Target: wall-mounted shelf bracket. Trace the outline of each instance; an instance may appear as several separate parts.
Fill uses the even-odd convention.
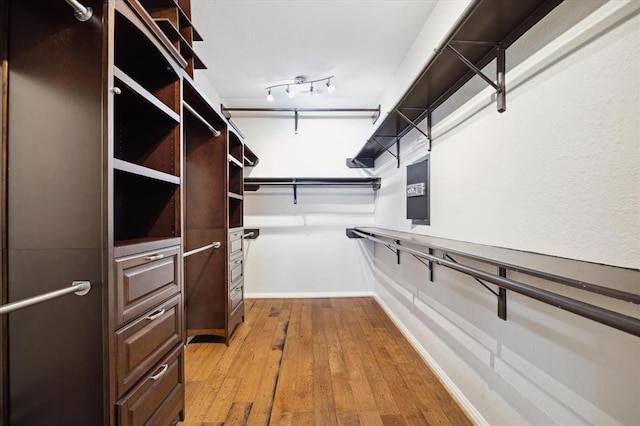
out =
[[[453,40],[445,46],[470,69],[496,90],[497,111],[501,113],[506,110],[506,95],[505,72],[505,49],[499,44],[494,43],[474,42],[459,40]],[[475,65],[456,49],[452,45],[452,43],[467,44],[492,44],[496,45],[496,82],[487,76]]]
[[[479,283],[490,292],[497,297],[497,301],[498,305],[497,312],[499,318],[506,320],[507,313],[506,310],[506,291],[499,287],[498,293],[491,288],[481,280],[476,277],[472,277]],[[458,263],[455,259],[451,257],[448,253],[444,252],[442,256],[445,259],[447,259],[454,263]],[[500,267],[499,271],[502,277],[506,277],[506,269]]]
[[[395,144],[397,153],[395,154],[381,143],[374,137],[372,137],[372,140],[380,146],[387,152],[395,158],[396,158],[397,162],[397,168],[401,167],[400,166],[400,157],[399,142],[397,138]]]

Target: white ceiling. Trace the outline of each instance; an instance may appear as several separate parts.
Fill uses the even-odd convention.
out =
[[[194,43],[197,54],[207,66],[206,75],[227,107],[246,107],[265,108],[276,107],[375,108],[384,90],[433,9],[437,0],[279,0],[192,0],[193,24],[205,41]],[[292,100],[287,97],[283,88],[273,90],[274,102],[267,102],[265,87],[303,74],[310,79],[335,76],[331,83],[337,88],[335,92],[316,95],[298,95]]]

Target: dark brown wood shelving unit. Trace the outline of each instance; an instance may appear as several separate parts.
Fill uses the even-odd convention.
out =
[[[387,151],[397,158],[399,168],[399,140],[421,122],[427,120],[426,131],[418,130],[431,140],[431,113],[492,61],[497,59],[497,76],[494,80],[482,74],[483,78],[497,90],[498,111],[502,112],[505,108],[504,56],[506,49],[563,1],[561,0],[476,0],[467,8],[465,13],[444,39],[443,43],[435,50],[435,54],[408,90],[370,137],[355,157],[347,159],[346,163],[349,168],[375,168],[375,160]],[[396,153],[390,150],[396,144]]]

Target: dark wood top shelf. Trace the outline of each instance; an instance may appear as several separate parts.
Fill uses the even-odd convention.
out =
[[[456,26],[451,30],[424,69],[355,157],[347,160],[347,166],[353,168],[372,168],[376,159],[391,147],[414,127],[407,119],[417,124],[458,90],[476,74],[454,54],[449,51],[448,46],[452,46],[480,70],[497,57],[498,51],[497,46],[506,49],[564,0],[476,0],[467,10]]]

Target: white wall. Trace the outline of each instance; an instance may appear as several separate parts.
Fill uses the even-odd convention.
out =
[[[427,154],[427,144],[410,133],[402,143],[402,168],[396,169],[395,159],[386,154],[376,162],[375,174],[382,176],[383,186],[376,201],[376,226],[635,269],[640,266],[640,2],[566,1],[507,51],[507,112],[497,113],[491,90],[483,90],[467,102],[456,99],[441,108],[451,114],[437,117],[431,160],[431,226],[413,226],[405,217],[405,166]],[[498,424],[637,424],[640,417],[640,339],[510,292],[507,322],[497,319],[495,297],[476,285],[469,277],[437,267],[435,284],[427,282],[425,266],[407,256],[399,267],[392,252],[366,241],[359,244],[375,251],[375,293],[383,305],[477,421]],[[615,303],[593,294],[585,300],[640,317],[638,305]],[[640,293],[640,272],[625,283],[598,282]],[[549,283],[513,274],[513,279],[548,288]]]
[[[372,294],[372,266],[368,249],[352,243],[345,235],[345,228],[357,225],[373,225],[376,193],[370,188],[298,188],[298,202],[294,204],[292,188],[263,187],[255,192],[245,192],[245,228],[260,228],[259,239],[246,241],[245,291],[248,297],[306,297]],[[246,169],[251,177],[351,177],[363,175],[360,171],[347,169],[344,159],[355,155],[371,128],[371,118],[343,118],[300,115],[298,134],[294,134],[294,120],[292,114],[284,116],[238,117],[234,119],[246,136],[246,142],[259,158],[258,167]]]

